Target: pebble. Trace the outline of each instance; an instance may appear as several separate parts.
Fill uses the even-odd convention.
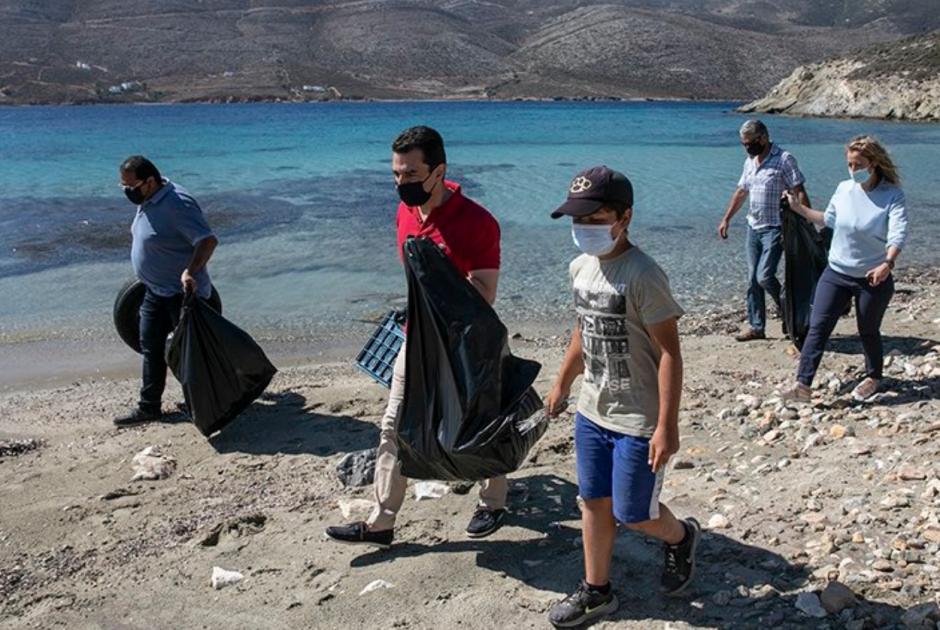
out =
[[[855,432],[853,428],[849,427],[839,424],[834,424],[829,431],[831,437],[835,439],[842,439],[848,436],[854,436]]]
[[[389,589],[394,587],[394,584],[393,584],[381,579],[371,582],[363,588],[359,595],[361,596],[380,589]]]
[[[818,618],[823,618],[827,616],[827,612],[822,605],[819,597],[816,593],[810,592],[803,592],[798,595],[795,605],[796,608],[808,616]]]
[[[829,614],[838,614],[844,609],[853,607],[857,604],[857,600],[853,591],[842,583],[835,581],[828,583],[820,596],[820,600],[823,607]]]
[[[922,628],[928,621],[935,622],[940,622],[940,608],[936,602],[931,602],[912,607],[903,614],[902,621],[907,628]]]
[[[920,469],[910,465],[902,465],[897,474],[898,478],[905,481],[920,480],[925,480],[927,476],[926,472]]]
[[[716,514],[711,516],[709,520],[707,525],[708,529],[724,529],[730,527],[730,522],[724,515],[720,514]]]
[[[213,567],[210,583],[213,589],[218,590],[232,584],[236,584],[244,579],[244,576],[240,573],[236,571],[229,571],[217,566]]]
[[[878,559],[872,564],[872,568],[877,571],[886,572],[894,572],[894,567],[890,561],[882,559]]]

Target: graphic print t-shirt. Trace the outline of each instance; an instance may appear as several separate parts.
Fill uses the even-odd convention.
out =
[[[671,318],[681,317],[685,312],[672,296],[667,276],[652,258],[634,246],[615,259],[603,261],[594,256],[582,255],[571,262],[570,269],[578,318],[580,324],[585,370],[577,408],[581,414],[604,428],[628,435],[647,438],[652,436],[658,419],[658,370],[661,351],[647,331],[648,327]]]

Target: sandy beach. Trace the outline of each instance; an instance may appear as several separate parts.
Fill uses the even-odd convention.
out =
[[[547,609],[571,590],[583,574],[571,415],[559,417],[511,480],[511,513],[506,525],[489,539],[470,541],[462,532],[473,510],[475,491],[457,485],[441,498],[416,501],[410,488],[391,550],[371,552],[324,541],[323,528],[361,515],[370,488],[345,488],[333,472],[343,454],[375,446],[386,393],[335,353],[307,361],[281,347],[270,354],[282,368],[265,396],[220,434],[207,441],[184,417],[127,430],[115,430],[110,419],[137,399],[136,361],[125,352],[97,374],[75,355],[50,375],[34,345],[7,344],[0,353],[6,365],[23,365],[25,379],[8,378],[0,404],[0,628],[545,628]],[[871,404],[853,403],[848,394],[860,375],[863,361],[852,318],[843,319],[823,361],[813,405],[782,406],[776,393],[793,378],[796,355],[773,321],[769,340],[739,345],[728,335],[742,320],[742,313],[717,310],[692,313],[681,322],[686,375],[681,415],[682,444],[667,473],[663,499],[679,514],[696,516],[706,526],[697,578],[686,597],[667,599],[658,594],[661,548],[627,532],[616,542],[614,582],[622,603],[617,615],[596,628],[934,628],[940,620],[940,304],[940,274],[930,270],[903,271],[883,328],[888,358],[886,392]],[[537,388],[546,393],[562,355],[569,322],[559,320],[552,334],[514,329],[513,352],[544,363]],[[152,445],[177,462],[167,479],[131,482],[134,455]],[[240,572],[244,580],[216,591],[209,583],[214,567]],[[177,384],[170,382],[165,408],[182,399]]]

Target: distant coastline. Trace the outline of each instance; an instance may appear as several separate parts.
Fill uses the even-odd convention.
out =
[[[743,103],[743,99],[675,97],[615,97],[585,96],[569,97],[565,96],[547,97],[446,97],[442,96],[429,98],[344,97],[325,99],[300,100],[273,98],[237,97],[221,99],[165,100],[110,100],[48,101],[13,103],[0,103],[0,108],[39,107],[123,106],[216,105],[276,104],[381,103],[430,103],[437,102],[458,103],[462,102],[471,103],[576,103],[580,102],[591,103],[706,103],[710,104],[719,103],[738,104]]]
[[[864,49],[850,55],[799,67],[766,95],[739,108],[742,113],[761,112],[799,116],[888,120],[935,123],[940,122],[940,30],[929,34]]]

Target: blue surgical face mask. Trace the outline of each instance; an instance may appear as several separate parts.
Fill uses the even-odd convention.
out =
[[[610,224],[598,225],[592,225],[572,224],[572,237],[575,244],[580,250],[586,254],[593,256],[603,256],[613,251],[617,244],[617,240],[612,234],[610,229],[614,226]]]
[[[870,173],[868,169],[860,169],[855,171],[849,170],[850,176],[856,183],[861,184],[865,183],[870,177]]]

